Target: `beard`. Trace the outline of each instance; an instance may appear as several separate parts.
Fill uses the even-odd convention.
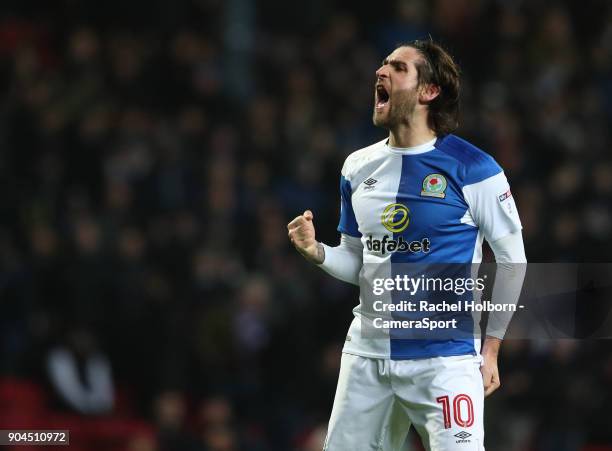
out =
[[[399,91],[393,94],[393,99],[390,98],[387,111],[378,112],[375,106],[373,114],[373,122],[375,126],[381,127],[390,130],[402,124],[409,125],[412,117],[416,108],[418,96],[416,89]]]

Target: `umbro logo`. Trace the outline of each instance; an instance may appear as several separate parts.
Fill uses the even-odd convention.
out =
[[[473,435],[465,431],[460,431],[459,433],[453,435],[459,439],[459,440],[456,441],[456,443],[469,443],[472,441],[468,440],[467,439]]]
[[[372,186],[377,183],[377,180],[373,178],[369,178],[363,182],[366,186],[365,190],[373,189],[376,187]]]

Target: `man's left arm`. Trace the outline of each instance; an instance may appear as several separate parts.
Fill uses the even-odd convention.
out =
[[[497,268],[492,294],[492,303],[504,305],[515,305],[519,299],[526,270],[526,259],[521,230],[509,234],[504,237],[489,243],[495,257]],[[486,335],[481,352],[483,359],[481,369],[486,397],[500,387],[500,380],[497,361],[498,355],[502,340],[512,316],[512,311],[490,311],[486,329]]]
[[[487,161],[487,168],[494,174],[463,187],[464,196],[470,208],[470,213],[475,225],[479,227],[494,253],[497,267],[491,302],[493,304],[516,304],[520,295],[526,267],[526,259],[521,230],[522,226],[507,178],[499,166],[492,159]],[[486,397],[500,386],[497,359],[501,343],[513,312],[493,312],[489,313],[485,339],[481,351],[483,362],[481,367]]]

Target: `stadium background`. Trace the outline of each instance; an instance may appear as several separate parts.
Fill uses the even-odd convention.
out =
[[[521,214],[528,259],[536,262],[609,261],[611,245],[612,2],[604,1],[457,0],[376,2],[322,1],[299,2],[239,0],[48,2],[4,0],[0,6],[0,300],[0,428],[70,426],[73,450],[191,451],[318,451],[333,398],[341,349],[357,291],[308,266],[287,243],[285,224],[306,208],[313,209],[319,239],[337,243],[338,173],[347,154],[385,135],[371,125],[374,70],[396,43],[430,34],[448,47],[463,68],[462,135],[494,155],[509,175]],[[502,389],[486,402],[488,450],[611,450],[612,348],[606,341],[506,342],[501,357]],[[59,348],[70,357],[63,368],[97,358],[102,372],[110,366],[115,403],[109,413],[102,404],[78,412],[53,387],[50,362]]]

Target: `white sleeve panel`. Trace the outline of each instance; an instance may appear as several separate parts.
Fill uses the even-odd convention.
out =
[[[498,264],[517,263],[526,263],[527,261],[521,231],[517,230],[495,241],[489,243],[490,246],[494,254],[496,263]]]
[[[515,203],[510,190],[508,182],[504,173],[501,172],[480,182],[463,187],[463,193],[471,215],[475,223],[481,229],[489,244],[511,233],[522,229],[522,227]]]
[[[526,259],[522,237],[522,233],[519,230],[490,243],[490,246],[495,256],[497,269],[493,288],[491,301],[493,304],[508,305],[516,305],[519,299],[526,271]],[[501,339],[503,338],[512,317],[512,312],[490,312],[485,334]]]
[[[363,265],[363,245],[360,238],[353,237],[346,234],[341,234],[341,241],[339,245],[335,247],[331,247],[323,243],[325,254],[325,258],[322,264],[318,265],[327,273],[338,279],[355,285],[359,285],[359,274]]]

